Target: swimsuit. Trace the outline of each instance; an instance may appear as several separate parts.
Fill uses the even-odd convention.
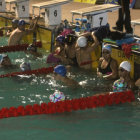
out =
[[[103,74],[108,74],[112,73],[112,69],[110,67],[111,59],[110,61],[105,69],[101,68],[101,66],[97,67],[99,68],[99,72],[101,72]]]
[[[127,84],[128,83],[124,82],[124,80],[118,79],[120,80],[116,80],[113,85],[113,92],[121,92],[127,89]]]

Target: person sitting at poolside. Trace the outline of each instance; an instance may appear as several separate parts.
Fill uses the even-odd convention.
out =
[[[62,65],[57,65],[54,69],[54,78],[57,80],[62,82],[68,86],[75,87],[79,85],[78,82],[77,82],[74,80],[66,76],[67,72],[66,67]]]
[[[102,51],[102,56],[99,60],[99,65],[97,69],[97,74],[100,78],[100,76],[106,79],[116,79],[118,75],[118,65],[116,60],[111,57],[111,54],[112,50],[111,45],[107,44],[103,46]]]
[[[32,55],[37,57],[41,57],[43,55],[41,53],[37,52],[37,46],[33,44],[30,44],[27,49],[27,51],[25,51],[25,53],[32,54]]]
[[[99,41],[98,40],[94,34],[95,33],[90,33],[91,37],[92,35],[93,41],[92,45],[89,46],[88,44],[87,37],[83,36],[80,36],[77,40],[76,47],[75,45],[76,49],[75,48],[76,52],[76,57],[78,65],[80,68],[89,69],[93,68],[92,67],[92,63],[91,63],[87,65],[81,65],[81,63],[85,62],[90,61],[92,60],[91,56],[91,52],[95,50],[95,48],[99,45]]]
[[[0,54],[0,67],[7,67],[12,66],[12,64],[10,59],[7,54]]]
[[[0,30],[8,30],[6,34],[6,36],[10,36],[13,30],[15,30],[18,26],[18,24],[19,20],[17,19],[13,19],[12,22],[12,26],[9,26],[1,27]]]
[[[36,17],[34,20],[34,26],[32,28],[26,29],[25,28],[25,24],[26,24],[24,20],[23,19],[19,20],[18,24],[18,28],[12,31],[12,32],[9,38],[8,43],[9,46],[14,45],[19,45],[21,40],[22,40],[23,36],[27,35],[28,34],[33,32],[34,30],[35,32],[35,28],[37,24],[39,17]]]
[[[131,78],[130,76],[131,66],[129,62],[128,61],[124,61],[120,64],[119,69],[119,76],[120,78],[113,83],[113,92],[119,92],[129,89],[133,89],[135,87],[135,83],[134,82]]]

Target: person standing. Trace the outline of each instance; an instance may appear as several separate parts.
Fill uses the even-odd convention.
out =
[[[121,5],[121,8],[119,10],[117,23],[116,21],[116,27],[114,27],[112,28],[119,31],[123,31],[123,24],[125,27],[126,33],[133,33],[133,30],[131,26],[131,19],[129,6],[130,2],[130,0],[118,0],[119,5]]]

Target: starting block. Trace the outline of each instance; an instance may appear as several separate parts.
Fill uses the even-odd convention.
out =
[[[140,25],[140,19],[136,19],[136,20],[131,21],[131,24],[133,28],[133,34],[135,30],[135,28],[136,25]]]
[[[79,15],[83,17],[81,18],[86,17],[87,17],[88,22],[91,24],[91,28],[103,26],[107,24],[108,20],[108,12],[113,12],[111,11],[117,10],[122,7],[118,6],[120,5],[106,4],[102,4],[104,5],[97,5],[89,7],[76,10],[71,11],[72,15],[72,22],[74,22],[73,17],[74,19],[74,15]]]
[[[5,0],[0,0],[0,12],[5,12],[6,9],[6,5]]]
[[[7,5],[8,3],[9,5],[9,10],[10,12],[14,11],[16,13],[16,17],[19,18],[25,18],[29,17],[29,0],[7,0],[5,1]]]
[[[35,4],[32,5],[33,9],[32,7],[33,11],[32,12],[33,16],[35,14],[34,12],[35,8],[39,8],[39,16],[40,14],[41,9],[45,9],[45,24],[48,25],[57,25],[61,23],[61,5],[66,4],[72,1],[70,0],[51,0],[53,1],[49,1]]]

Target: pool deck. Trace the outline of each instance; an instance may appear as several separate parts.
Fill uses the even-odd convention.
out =
[[[72,15],[70,11],[72,10],[76,10],[81,8],[85,8],[91,6],[93,6],[93,4],[80,3],[76,2],[71,2],[71,3],[63,5],[62,8],[62,20],[66,19],[70,21],[72,21]],[[108,17],[108,21],[111,27],[115,26],[115,23],[118,17],[118,11],[114,11],[116,12],[110,12]],[[131,20],[133,20],[140,19],[140,9],[131,9]],[[46,1],[48,0],[30,0],[30,5],[31,9],[30,7],[30,12],[32,12],[32,7],[31,5],[34,4]],[[136,25],[138,26],[135,26],[135,34],[139,36],[140,36],[140,25]]]

